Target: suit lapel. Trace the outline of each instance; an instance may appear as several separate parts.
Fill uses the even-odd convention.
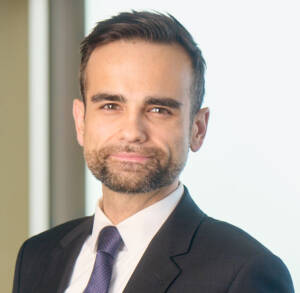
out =
[[[57,247],[52,250],[50,256],[46,258],[52,261],[46,264],[46,269],[44,274],[42,280],[38,286],[38,290],[37,293],[43,292],[44,293],[63,293],[67,286],[76,260],[79,253],[84,242],[91,232],[93,220],[93,217],[90,217],[76,227],[62,238]]]
[[[184,195],[173,212],[159,231],[150,243],[143,256],[137,266],[126,287],[123,292],[126,293],[132,293],[141,292],[145,293],[150,292],[165,292],[172,283],[181,273],[181,268],[176,262],[176,256],[188,253],[195,232],[206,215],[198,208],[191,198],[186,188],[185,187]]]

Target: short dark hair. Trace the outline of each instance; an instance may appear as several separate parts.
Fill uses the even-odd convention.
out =
[[[106,20],[98,22],[92,32],[82,41],[81,46],[80,84],[80,89],[83,100],[85,104],[85,72],[87,64],[91,54],[95,48],[118,40],[126,40],[139,39],[155,43],[170,44],[179,44],[187,52],[191,59],[193,69],[194,79],[191,91],[192,100],[191,105],[191,111],[192,117],[196,114],[201,107],[205,91],[205,84],[204,75],[206,66],[205,61],[199,48],[188,31],[184,28],[182,24],[171,15],[156,12],[140,11],[133,11],[129,12],[123,12]]]

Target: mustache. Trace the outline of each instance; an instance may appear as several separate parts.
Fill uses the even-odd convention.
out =
[[[109,146],[105,147],[100,150],[102,157],[103,155],[106,159],[109,155],[119,153],[135,153],[144,156],[154,157],[163,155],[164,153],[163,151],[157,148],[152,147],[138,146],[122,145],[124,146],[119,145],[121,146]]]

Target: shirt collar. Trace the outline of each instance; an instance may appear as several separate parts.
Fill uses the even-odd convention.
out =
[[[165,221],[175,208],[181,197],[184,189],[182,184],[180,183],[176,190],[161,200],[146,208],[140,211],[116,225],[124,243],[124,249],[127,249],[131,251],[145,249]],[[98,202],[96,207],[94,220],[92,233],[90,241],[91,247],[95,252],[99,233],[106,226],[113,225],[101,209]]]

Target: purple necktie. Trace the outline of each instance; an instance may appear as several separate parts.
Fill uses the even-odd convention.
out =
[[[99,235],[98,242],[97,254],[93,270],[89,281],[84,293],[107,293],[108,291],[109,285],[111,278],[114,259],[120,247],[123,242],[121,237],[116,227],[112,226],[107,226],[101,230]]]

